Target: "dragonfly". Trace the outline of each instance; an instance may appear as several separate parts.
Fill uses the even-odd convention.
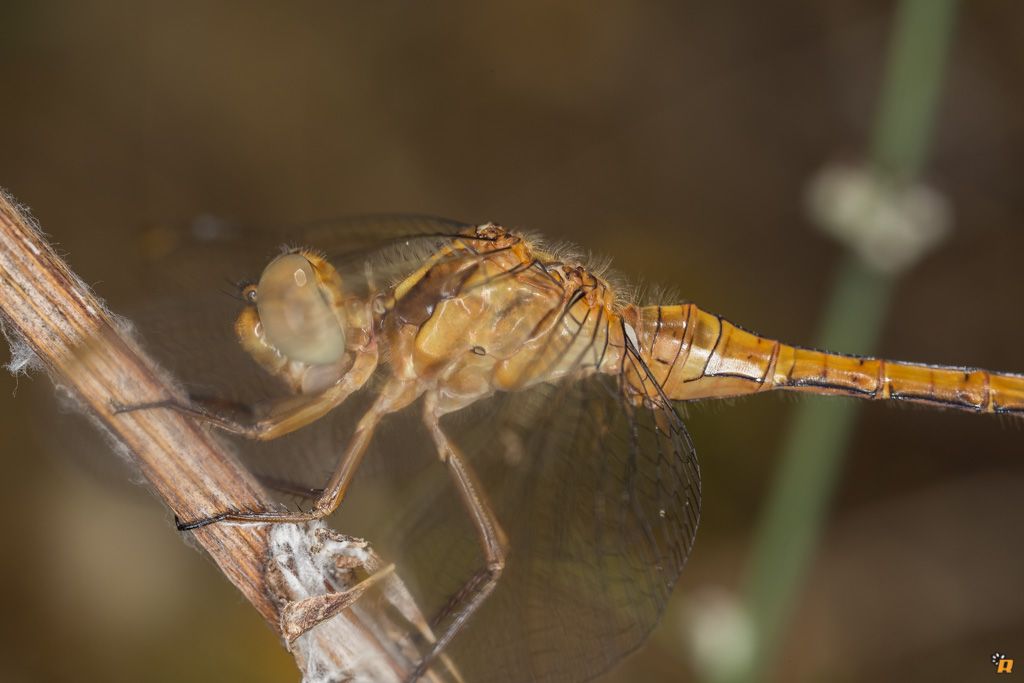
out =
[[[352,524],[385,548],[433,614],[438,637],[409,678],[422,676],[443,650],[468,681],[582,681],[599,676],[641,645],[658,621],[693,548],[701,511],[701,478],[695,451],[679,411],[682,403],[780,390],[922,404],[980,413],[1024,415],[1024,376],[970,368],[894,361],[801,348],[754,334],[692,303],[641,301],[621,279],[567,247],[493,223],[469,224],[432,217],[368,217],[304,230],[296,243],[282,248],[213,313],[160,308],[154,341],[165,345],[167,363],[184,374],[191,396],[120,408],[124,410],[171,409],[193,417],[249,446],[245,460],[271,487],[310,501],[309,507],[222,511],[210,518],[178,520],[183,531],[211,524],[304,522],[353,508]]]

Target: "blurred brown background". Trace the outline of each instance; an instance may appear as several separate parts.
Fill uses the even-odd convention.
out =
[[[130,248],[145,229],[186,225],[205,213],[242,222],[287,222],[371,211],[415,211],[536,229],[613,256],[619,270],[676,288],[684,296],[749,328],[796,343],[810,344],[840,247],[810,226],[802,211],[806,182],[826,161],[861,158],[870,128],[894,2],[852,0],[827,2],[511,3],[489,8],[473,3],[221,3],[5,2],[0,8],[0,183],[32,210],[81,275],[116,307],[134,297]],[[785,649],[768,677],[780,681],[980,680],[993,674],[989,657],[996,649],[1024,660],[1022,433],[1018,424],[973,416],[875,405],[863,409],[821,547],[807,576]],[[96,475],[82,459],[111,457],[103,453],[51,454],[35,444],[31,390],[48,389],[47,379],[0,377],[0,526],[5,536],[0,681],[289,681],[298,678],[293,664],[266,626],[216,570],[173,531],[169,513],[140,487]],[[1022,371],[1024,214],[1024,4],[963,2],[926,176],[955,208],[955,234],[900,282],[880,350],[891,357]],[[686,633],[692,606],[737,586],[794,401],[763,397],[690,410],[691,429],[703,458],[705,514],[696,549],[666,617],[646,648],[626,662],[609,680],[696,681]]]

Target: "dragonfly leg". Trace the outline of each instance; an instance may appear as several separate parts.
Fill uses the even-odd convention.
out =
[[[435,411],[436,399],[429,394],[427,398],[425,420],[434,440],[440,459],[447,466],[462,500],[477,529],[485,559],[485,566],[473,574],[432,620],[434,626],[451,617],[450,622],[427,654],[419,663],[407,680],[411,682],[423,676],[432,662],[444,649],[494,590],[504,570],[509,545],[507,537],[496,517],[481,485],[471,467],[441,428]]]
[[[272,440],[296,430],[318,419],[343,402],[356,391],[363,387],[377,365],[377,355],[374,351],[360,353],[349,372],[339,382],[316,394],[283,397],[250,405],[210,397],[191,397],[188,403],[172,399],[129,405],[115,404],[111,406],[115,414],[162,408],[170,409],[211,425],[224,431],[254,440]]]
[[[224,431],[258,440],[269,429],[254,416],[265,410],[262,405],[251,405],[208,396],[190,395],[187,402],[171,399],[127,405],[116,403],[110,404],[113,414],[124,414],[144,410],[169,409],[214,426]]]
[[[312,509],[304,512],[260,511],[238,511],[226,512],[196,521],[176,523],[179,530],[192,530],[217,522],[228,521],[232,522],[299,523],[323,518],[335,511],[340,504],[365,454],[377,426],[384,415],[396,411],[414,400],[416,395],[414,386],[396,382],[385,386],[372,406],[361,418],[335,470]]]

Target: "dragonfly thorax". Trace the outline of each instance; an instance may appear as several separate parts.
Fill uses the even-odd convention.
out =
[[[578,263],[566,263],[536,247],[529,240],[489,223],[454,241],[394,288],[392,303],[383,321],[381,342],[388,349],[387,359],[396,378],[437,393],[439,414],[457,410],[499,391],[520,391],[545,382],[553,382],[616,369],[623,346],[617,326],[613,295],[607,284]]]

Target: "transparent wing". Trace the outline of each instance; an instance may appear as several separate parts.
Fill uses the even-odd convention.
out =
[[[410,273],[438,248],[471,226],[459,221],[423,215],[394,214],[345,217],[288,226],[236,226],[210,219],[199,221],[189,229],[154,229],[146,232],[140,242],[140,280],[164,295],[176,296],[183,292],[211,293],[224,288],[225,284],[257,279],[265,265],[286,246],[312,247],[321,251],[345,274],[351,274],[358,279],[363,277],[368,262],[379,266],[394,278]]]
[[[692,546],[700,505],[699,471],[685,427],[670,405],[635,406],[623,399],[617,377],[595,376],[493,397],[444,418],[442,425],[475,467],[512,543],[506,571],[494,593],[449,649],[469,681],[586,680],[604,671],[640,644],[657,621]],[[477,536],[421,423],[419,403],[383,421],[340,513],[339,529],[371,539],[387,560],[398,560],[400,573],[413,588],[425,612],[438,611],[483,562]],[[241,303],[219,292],[230,281],[256,277],[282,243],[278,233],[172,250],[171,278],[157,268],[163,286],[146,289],[153,303],[137,321],[148,346],[193,392],[241,402],[281,395],[283,388],[257,368],[235,342],[232,325]],[[388,284],[411,272],[466,225],[423,217],[384,217],[323,224],[291,234],[286,241],[322,249],[339,268],[346,282]],[[322,486],[377,387],[377,380],[323,419],[268,444],[236,441],[243,460],[256,472],[299,493]],[[607,324],[594,326],[565,315],[567,345],[538,356],[538,362],[551,362],[569,352],[581,372],[607,351]]]
[[[500,395],[460,413],[448,416],[442,424],[471,461],[511,542],[505,572],[492,595],[447,650],[468,681],[580,681],[599,675],[641,644],[660,617],[693,544],[700,511],[700,476],[693,449],[680,417],[670,405],[637,407],[624,400],[615,377],[593,376],[585,380],[538,386],[526,392]],[[397,563],[427,614],[438,611],[483,562],[477,535],[440,463],[407,485],[390,519],[382,510],[364,532]],[[389,448],[414,448],[430,439],[411,431],[409,441]],[[359,521],[350,516],[338,522],[346,527]]]

